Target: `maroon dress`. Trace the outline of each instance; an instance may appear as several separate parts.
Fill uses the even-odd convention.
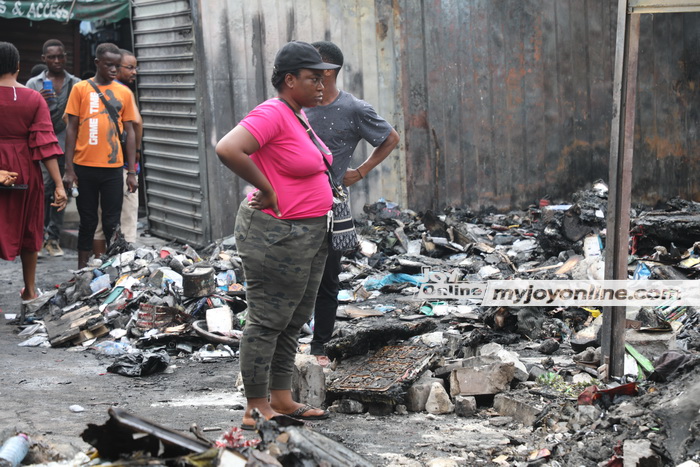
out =
[[[34,252],[40,250],[43,242],[43,205],[44,189],[40,161],[63,154],[54,132],[47,104],[44,99],[38,92],[28,88],[0,86],[0,169],[19,173],[15,185],[25,184],[29,187],[25,190],[0,188],[0,259],[13,260],[23,250]]]

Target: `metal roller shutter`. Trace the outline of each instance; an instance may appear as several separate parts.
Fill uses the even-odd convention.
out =
[[[188,0],[135,0],[133,6],[133,18],[134,49],[139,63],[138,85],[140,110],[143,118],[144,134],[143,141],[147,205],[150,230],[157,235],[196,245],[207,243],[207,215],[202,184],[204,167],[200,160],[200,119],[198,114],[195,79],[194,34],[190,6]]]

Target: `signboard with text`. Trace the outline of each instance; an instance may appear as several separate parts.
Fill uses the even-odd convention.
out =
[[[115,22],[129,17],[129,0],[45,0],[41,1],[31,0],[0,0],[0,17],[10,19],[21,18],[33,21],[53,20],[63,22],[71,20],[86,21],[94,21],[101,20],[109,22]]]

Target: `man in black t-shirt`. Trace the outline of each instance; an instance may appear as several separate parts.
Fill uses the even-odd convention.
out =
[[[347,188],[365,177],[369,172],[386,158],[399,142],[399,135],[386,120],[379,116],[370,104],[336,87],[339,69],[324,70],[323,75],[324,90],[322,104],[304,110],[314,131],[323,141],[333,154],[332,175],[335,183],[343,183]],[[329,250],[323,276],[317,297],[314,316],[314,333],[310,351],[322,366],[327,366],[330,362],[325,353],[324,347],[332,335],[338,303],[340,265],[342,252]],[[344,60],[342,52],[333,42],[322,41],[311,44],[319,51],[324,62],[342,66]],[[375,148],[369,158],[356,168],[349,168],[353,154],[359,142],[364,139]]]

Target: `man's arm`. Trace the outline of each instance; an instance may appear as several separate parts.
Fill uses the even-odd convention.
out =
[[[125,149],[127,162],[127,184],[131,193],[135,193],[138,188],[138,181],[136,175],[135,162],[136,164],[136,137],[134,133],[134,126],[132,121],[124,121],[124,129],[127,133],[127,140]]]
[[[78,130],[79,117],[75,115],[66,114],[67,120],[65,150],[65,173],[63,179],[64,185],[66,190],[70,190],[77,179],[74,169],[73,160]]]
[[[135,162],[139,163],[141,158],[143,130],[143,121],[135,101],[134,102],[134,111],[136,115],[136,119],[132,122],[133,124],[135,139],[136,157]]]
[[[366,176],[369,172],[382,162],[390,154],[400,141],[400,138],[396,130],[392,128],[388,136],[380,145],[375,148],[367,160],[355,169],[348,169],[343,178],[343,184],[348,187],[356,183]]]

